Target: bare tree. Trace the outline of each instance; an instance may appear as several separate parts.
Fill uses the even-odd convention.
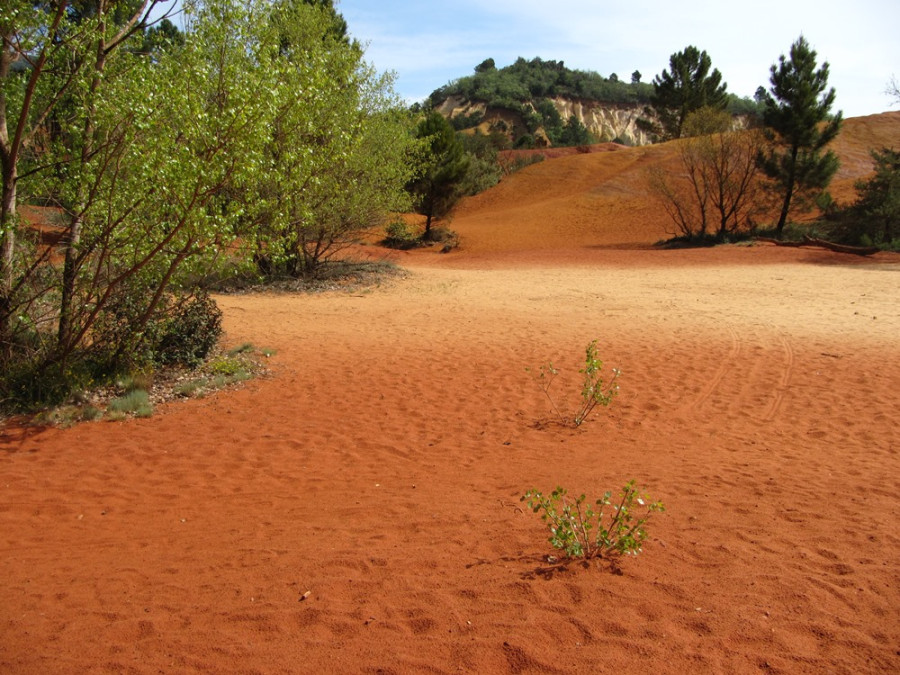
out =
[[[756,203],[757,183],[756,179],[757,169],[756,159],[764,140],[758,129],[730,130],[732,119],[727,113],[703,108],[686,120],[685,128],[691,137],[679,143],[679,151],[682,171],[674,176],[656,167],[650,174],[650,186],[676,227],[676,234],[690,239],[706,237],[711,234],[721,240],[729,234],[751,227],[750,219]]]
[[[893,101],[892,105],[896,104],[900,104],[900,84],[895,76],[892,77],[886,88],[885,93],[894,100]]]

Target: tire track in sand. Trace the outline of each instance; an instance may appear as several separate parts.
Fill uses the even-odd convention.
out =
[[[738,335],[737,331],[732,327],[728,325],[727,329],[729,333],[730,343],[729,352],[717,368],[709,382],[704,386],[696,397],[689,405],[689,411],[698,412],[706,402],[715,392],[728,372],[732,369],[733,364],[740,358],[743,344]]]
[[[785,394],[789,388],[795,365],[795,356],[793,348],[789,341],[783,336],[778,337],[784,352],[784,362],[778,384],[774,387],[774,395],[762,418],[763,422],[772,422],[777,416],[780,410],[784,400]]]

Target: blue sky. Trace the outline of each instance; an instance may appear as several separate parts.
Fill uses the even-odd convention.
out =
[[[627,79],[638,69],[647,83],[668,66],[669,56],[691,44],[708,53],[733,94],[751,97],[759,85],[768,86],[769,68],[802,32],[818,53],[819,61],[830,62],[829,84],[837,91],[836,107],[851,117],[899,109],[884,92],[893,74],[900,78],[900,0],[757,0],[753,2],[725,2],[721,0],[635,0],[610,2],[602,0],[458,0],[440,2],[408,0],[338,0],[338,8],[347,21],[352,35],[367,45],[367,59],[379,69],[396,71],[398,94],[416,102],[452,79],[472,73],[474,66],[491,56],[501,68],[519,57],[561,60],[569,67]]]
[[[728,90],[740,96],[752,96],[759,85],[768,87],[769,69],[802,33],[818,53],[819,63],[828,60],[830,67],[829,83],[837,92],[836,107],[849,117],[900,109],[884,92],[893,75],[900,79],[900,0],[760,0],[737,2],[718,0],[593,0],[336,0],[337,9],[344,15],[352,35],[367,46],[366,59],[381,71],[395,71],[397,93],[410,102],[420,101],[449,81],[472,73],[475,66],[491,56],[499,67],[511,64],[517,57],[563,60],[569,68],[595,71],[605,76],[614,72],[623,80],[639,69],[646,83],[668,66],[669,56],[691,44],[707,52],[729,86]]]

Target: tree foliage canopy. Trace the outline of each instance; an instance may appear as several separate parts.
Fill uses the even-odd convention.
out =
[[[711,60],[705,51],[701,51],[693,46],[688,46],[683,51],[670,55],[670,70],[665,69],[653,79],[653,93],[650,98],[651,106],[660,122],[663,139],[682,138],[685,120],[691,113],[705,107],[724,110],[729,102],[726,84],[722,82],[722,74],[716,69],[711,69]]]
[[[473,75],[462,77],[432,92],[428,101],[433,107],[451,96],[458,96],[470,101],[485,101],[489,106],[517,110],[521,104],[528,103],[544,98],[565,97],[593,101],[616,103],[648,103],[652,89],[651,85],[633,81],[629,83],[604,77],[595,72],[568,69],[562,61],[546,60],[536,57],[530,60],[520,57],[512,64],[497,70],[492,59],[488,59],[477,66]]]
[[[826,146],[838,135],[842,122],[842,113],[830,114],[835,98],[835,90],[827,87],[829,66],[827,62],[817,69],[816,53],[802,35],[792,45],[789,56],[781,55],[778,64],[771,66],[770,88],[765,97],[764,123],[770,143],[770,149],[759,157],[760,167],[771,180],[782,201],[780,216],[776,226],[779,234],[783,229],[795,198],[814,197],[827,187],[839,166],[838,157]]]
[[[856,208],[872,221],[872,240],[878,243],[891,244],[900,234],[900,151],[887,148],[871,152],[875,165],[875,174],[867,180],[857,182],[856,186],[859,196]]]
[[[103,4],[44,4],[15,0],[0,9],[0,157],[2,164],[0,244],[0,404],[55,373],[54,396],[125,364],[152,365],[173,351],[170,327],[188,307],[205,308],[208,302],[191,303],[199,278],[222,273],[220,263],[249,272],[265,258],[282,273],[314,275],[328,258],[394,210],[409,206],[405,186],[417,164],[412,119],[393,92],[391,78],[379,75],[362,60],[362,49],[350,42],[330,0],[222,0],[185,3],[185,40],[165,22],[149,32],[142,30],[155,0]],[[61,231],[57,247],[50,247],[16,216],[26,201],[52,205]]]
[[[426,217],[425,237],[429,235],[433,218],[446,216],[463,195],[463,183],[469,168],[470,158],[452,126],[439,112],[432,112],[420,122],[415,136],[425,142],[425,153],[422,167],[418,176],[408,184],[414,200],[416,211]]]
[[[875,165],[875,172],[868,179],[857,181],[855,186],[858,196],[856,202],[831,216],[838,221],[832,232],[837,239],[851,245],[875,245],[895,250],[900,250],[900,190],[900,151],[890,148],[882,148],[871,152]]]

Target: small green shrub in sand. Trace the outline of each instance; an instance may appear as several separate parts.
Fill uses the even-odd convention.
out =
[[[642,551],[642,545],[647,536],[646,525],[652,513],[664,511],[664,505],[641,494],[633,480],[625,485],[619,499],[613,501],[611,492],[607,492],[592,504],[588,502],[584,494],[570,501],[564,488],[558,487],[548,496],[534,489],[530,490],[521,498],[534,513],[540,514],[550,531],[549,541],[553,547],[564,552],[567,557],[588,559],[613,555],[636,555]]]
[[[95,406],[91,405],[84,405],[79,412],[79,419],[82,421],[93,421],[99,419],[103,416],[103,411]]]
[[[182,397],[192,397],[201,395],[208,384],[207,378],[199,378],[180,383],[173,388],[173,393]]]
[[[108,410],[111,414],[116,413],[127,416],[129,414],[139,417],[148,417],[152,415],[152,405],[150,404],[149,395],[147,391],[140,389],[135,389],[127,393],[110,401],[108,406]]]
[[[239,372],[246,370],[246,366],[242,359],[235,358],[236,354],[231,356],[226,355],[212,360],[202,369],[213,375],[217,375],[232,376]]]
[[[598,405],[608,407],[620,389],[617,381],[621,371],[613,368],[610,382],[604,382],[602,371],[604,362],[598,356],[597,344],[598,340],[594,339],[586,346],[584,366],[579,370],[582,376],[581,404],[574,415],[567,415],[563,413],[550,393],[551,386],[559,372],[550,362],[539,367],[538,372],[534,377],[538,385],[549,401],[554,410],[562,422],[578,427],[582,424]],[[525,371],[532,372],[528,367]]]

